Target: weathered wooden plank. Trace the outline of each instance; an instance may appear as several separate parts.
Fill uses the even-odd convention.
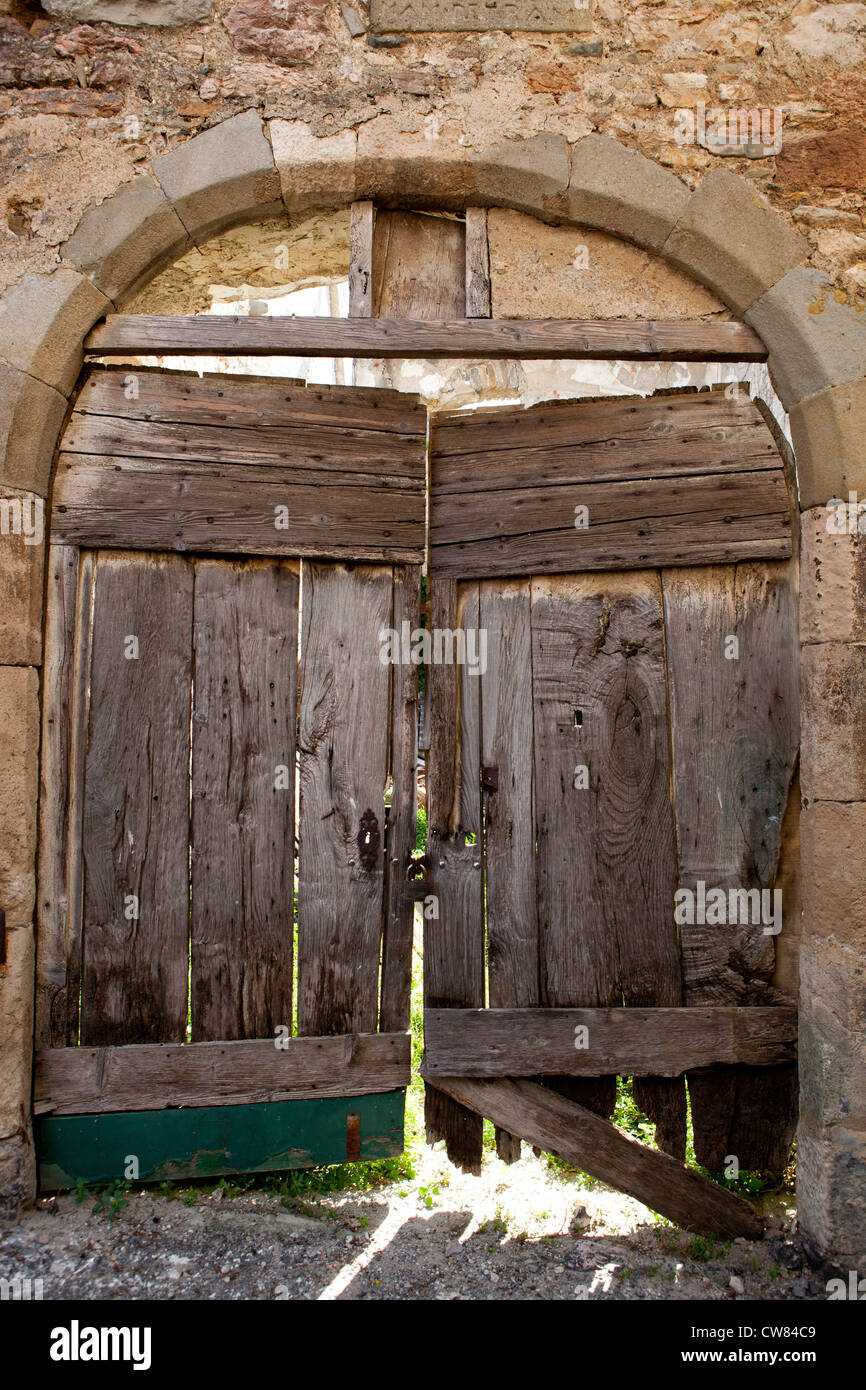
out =
[[[379,1028],[386,1032],[409,1028],[410,1019],[411,958],[413,941],[414,903],[409,891],[407,871],[415,847],[417,802],[416,770],[418,667],[410,660],[391,668],[391,736],[390,757],[391,797],[388,813],[386,879],[386,904],[383,934]],[[402,636],[404,623],[408,623],[410,634],[418,629],[420,617],[420,566],[394,568],[392,628]]]
[[[192,567],[180,557],[99,554],[94,593],[89,725],[83,819],[84,873],[84,953],[81,1042],[98,1046],[140,1042],[180,1042],[186,1037],[188,992],[190,703],[193,590]]]
[[[342,427],[336,423],[330,426],[237,424],[230,426],[216,420],[166,421],[76,412],[63,433],[62,453],[150,459],[169,467],[172,460],[190,464],[211,464],[233,472],[241,465],[257,469],[265,479],[275,469],[301,483],[385,488],[407,478],[424,480],[424,438],[420,435]]]
[[[796,1059],[797,1016],[795,1007],[751,1007],[573,1008],[494,1007],[474,1010],[426,1009],[424,1072],[426,1076],[532,1076],[551,1071],[578,1076],[600,1076],[612,1070],[631,1076],[679,1077],[697,1067],[746,1063],[756,1068],[776,1066]],[[586,1047],[577,1047],[577,1030],[586,1028]]]
[[[188,317],[159,315],[109,315],[92,330],[85,341],[86,352],[99,356],[154,355],[335,356],[390,358],[500,358],[597,360],[764,361],[768,353],[758,336],[745,324],[723,321],[706,322],[623,320],[512,320],[458,319],[434,322],[404,319],[380,319],[352,316],[348,319],[200,315]]]
[[[783,473],[761,470],[729,474],[705,474],[687,479],[649,478],[640,481],[547,486],[484,493],[440,496],[434,490],[431,502],[431,564],[443,578],[574,572],[708,563],[717,555],[724,561],[787,557],[791,552],[791,525]]]
[[[351,203],[350,214],[349,310],[350,318],[369,318],[372,312],[372,255],[374,228],[376,212],[371,200],[362,200]]]
[[[195,683],[193,712],[192,789],[191,1021],[193,1041],[264,1037],[281,1024],[291,1028],[298,602],[299,578],[296,566],[283,562],[202,560],[195,565],[194,624]]]
[[[487,918],[488,991],[491,1009],[529,1009],[538,1003],[539,965],[533,786],[533,726],[530,599],[529,582],[509,583],[501,582],[480,585],[480,628],[486,635],[487,663],[483,678],[481,779],[484,790],[484,848]],[[496,1134],[497,1152],[505,1162],[515,1161],[520,1155],[520,1139],[500,1131]]]
[[[93,556],[65,546],[51,545],[48,557],[40,778],[37,903],[37,978],[35,1034],[38,1047],[61,1047],[78,1039],[81,956],[81,832],[84,751],[86,738],[91,632],[90,617]]]
[[[466,313],[465,270],[465,226],[460,220],[431,214],[398,210],[378,210],[373,237],[373,266],[372,312],[378,319],[399,317],[412,320],[461,320]]]
[[[674,753],[674,788],[679,850],[679,887],[696,893],[699,882],[709,889],[773,889],[777,872],[782,821],[796,760],[799,722],[796,649],[796,602],[786,566],[756,566],[727,570],[706,569],[665,574],[663,578]],[[737,1077],[721,1072],[689,1076],[697,1159],[712,1171],[720,1171],[728,1155],[736,1155],[742,1168],[782,1168],[786,1160],[796,1116],[796,1074],[791,1066],[765,1074],[744,1070]],[[768,1004],[785,1001],[770,985],[774,966],[774,938],[760,922],[718,923],[685,920],[680,927],[686,1004]]]
[[[458,595],[454,585],[432,581],[429,621],[433,644],[431,664],[427,667],[433,735],[428,766],[428,879],[438,915],[424,915],[424,990],[426,1007],[479,1007],[485,1003],[483,889],[480,792],[480,675],[470,676],[465,662],[458,666],[458,632],[478,631],[478,585],[469,586]],[[444,1138],[449,1158],[466,1171],[480,1172],[483,1128],[481,1118],[428,1085],[425,1100],[426,1131],[429,1143]]]
[[[60,459],[52,518],[52,537],[62,543],[142,550],[150,549],[420,562],[424,552],[424,496],[422,480],[404,480],[401,486],[384,487],[378,482],[347,487],[332,474],[325,474],[318,483],[296,483],[290,468],[233,465],[226,467],[182,461],[64,455]]]
[[[265,430],[291,426],[297,431],[355,431],[426,437],[426,410],[416,397],[387,388],[351,388],[310,384],[292,379],[216,373],[195,373],[159,368],[91,365],[75,404],[74,416],[99,415],[184,424],[217,424],[228,430],[253,426]]]
[[[669,1155],[650,1150],[628,1138],[605,1119],[551,1091],[525,1080],[437,1078],[437,1083],[446,1093],[532,1144],[559,1157],[645,1203],[648,1207],[687,1229],[757,1239],[763,1233],[763,1222],[746,1200],[688,1168]]]
[[[674,867],[661,603],[657,580],[644,576],[626,574],[602,580],[587,577],[533,581],[532,614],[540,954],[542,1002],[550,1006],[636,1004],[677,1004],[680,999],[680,967],[672,915]],[[573,1099],[581,1092],[592,1107],[614,1107],[615,1076],[600,1082],[566,1084]]]
[[[510,406],[440,414],[436,421],[436,458],[434,483],[438,493],[478,492],[550,484],[638,480],[650,476],[686,477],[694,473],[781,469],[780,457],[771,432],[750,398],[739,395],[731,399],[716,391],[687,391],[676,394],[627,399],[547,402],[519,412]]]
[[[126,1110],[159,1110],[168,1107],[255,1103],[290,1099],[373,1093],[405,1086],[409,1083],[410,1039],[406,1032],[325,1037],[287,1038],[108,1047],[55,1048],[37,1052],[34,1082],[34,1107],[37,1114],[101,1113]]]
[[[465,313],[468,318],[489,318],[491,313],[491,294],[487,218],[487,209],[482,207],[467,207],[465,211]]]
[[[392,572],[389,568],[304,564],[302,571],[302,624],[299,745],[300,761],[298,915],[298,1025],[300,1034],[372,1032],[377,1026],[379,957],[383,918],[383,862],[382,835],[388,765],[390,666],[380,658],[391,617]]]

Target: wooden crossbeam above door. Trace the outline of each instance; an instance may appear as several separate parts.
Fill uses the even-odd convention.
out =
[[[159,355],[294,356],[317,357],[635,360],[761,362],[768,354],[759,336],[747,325],[734,321],[564,320],[501,320],[493,319],[419,320],[352,317],[348,319],[226,316],[109,315],[92,330],[85,342],[86,352],[98,356]]]

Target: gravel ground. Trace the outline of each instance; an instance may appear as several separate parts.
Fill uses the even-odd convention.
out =
[[[291,1299],[509,1300],[538,1299],[825,1299],[828,1271],[811,1266],[797,1245],[795,1216],[789,1193],[762,1198],[768,1236],[761,1242],[712,1242],[676,1229],[633,1200],[580,1177],[556,1172],[524,1146],[522,1161],[510,1167],[487,1155],[481,1177],[464,1176],[451,1166],[440,1147],[424,1151],[414,1178],[363,1192],[316,1194],[290,1202],[255,1189],[235,1197],[222,1190],[184,1189],[173,1197],[135,1190],[113,1220],[70,1195],[45,1199],[0,1239],[0,1278],[42,1278],[44,1299]]]

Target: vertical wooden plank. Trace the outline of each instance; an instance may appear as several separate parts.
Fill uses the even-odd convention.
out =
[[[799,721],[796,649],[796,603],[789,564],[747,564],[739,567],[665,571],[663,579],[674,754],[674,793],[678,835],[680,888],[773,888],[778,870],[781,829],[796,759]],[[728,1155],[736,1156],[742,1168],[781,1168],[787,1159],[796,1118],[796,1068],[720,1068],[688,1076],[697,1159],[714,1173],[722,1169]],[[775,958],[774,939],[761,925],[698,923],[680,925],[686,1004],[770,1004],[783,998],[771,986]]]
[[[391,797],[388,820],[386,879],[386,903],[382,950],[382,970],[379,1027],[382,1032],[403,1031],[410,1026],[411,963],[414,911],[414,903],[407,893],[407,871],[415,843],[417,805],[416,786],[418,667],[413,662],[405,660],[393,669],[391,679],[391,736],[390,755]],[[392,628],[402,636],[404,622],[408,623],[410,635],[417,630],[420,617],[420,566],[395,567],[394,574]]]
[[[351,318],[372,316],[372,254],[375,211],[372,201],[365,200],[352,203],[350,213],[349,314]]]
[[[298,593],[298,567],[288,562],[203,560],[195,564],[192,783],[192,862],[191,991],[192,1040],[198,1041],[272,1036],[277,1025],[292,1026],[293,897]]]
[[[302,640],[299,736],[300,764],[298,917],[298,1025],[300,1034],[317,1035],[377,1030],[379,957],[383,918],[383,858],[384,798],[387,775],[390,675],[386,644],[391,617],[392,570],[387,567],[304,564],[302,575]]]
[[[54,544],[49,551],[46,603],[45,657],[42,680],[43,702],[40,772],[37,937],[36,1046],[40,1047],[74,1045],[78,1039],[81,932],[80,864],[83,766],[88,694],[92,553]]]
[[[481,775],[484,799],[484,852],[487,913],[487,955],[490,1008],[537,1007],[539,966],[534,804],[533,797],[533,726],[530,581],[493,581],[480,585],[481,628],[487,633],[487,669],[483,679]],[[506,1163],[520,1157],[520,1138],[496,1130],[497,1153]]]
[[[457,664],[457,631],[476,633],[471,640],[478,643],[479,601],[477,584],[469,585],[458,594],[453,583],[431,585],[431,663],[428,670],[433,735],[428,770],[428,875],[439,915],[424,921],[424,990],[426,1007],[483,1007],[485,1000],[482,845],[481,841],[480,762],[481,674],[472,675],[467,663]],[[428,1084],[425,1089],[425,1117],[428,1142],[444,1138],[449,1158],[466,1171],[479,1172],[481,1167],[483,1119]]]
[[[84,959],[81,1037],[85,1045],[184,1041],[187,1024],[189,905],[189,781],[191,656],[193,577],[191,564],[181,557],[100,552],[96,568],[90,685],[89,737],[86,758],[83,828],[84,858]]]
[[[673,821],[669,798],[669,752],[660,589],[653,576],[626,573],[616,576],[588,576],[532,581],[532,614],[541,1002],[549,1006],[681,1003],[680,967],[672,915],[674,879]],[[600,1113],[611,1113],[615,1098],[615,1076],[592,1081],[570,1079],[556,1088]],[[664,1130],[676,1133],[675,1117],[664,1114]],[[678,1128],[684,1142],[684,1106]]]
[[[491,287],[490,283],[487,209],[482,207],[467,207],[465,211],[466,244],[465,264],[466,304],[465,313],[467,318],[489,318],[491,314]]]
[[[379,317],[396,317],[420,320],[464,318],[466,312],[465,249],[465,224],[458,219],[413,212],[377,211],[373,240],[372,263],[372,315]]]

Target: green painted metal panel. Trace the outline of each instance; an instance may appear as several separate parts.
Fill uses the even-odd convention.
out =
[[[242,1105],[64,1116],[41,1116],[35,1121],[40,1188],[47,1191],[69,1188],[81,1180],[89,1184],[125,1178],[129,1155],[136,1155],[140,1180],[202,1178],[235,1173],[252,1173],[345,1163],[348,1155],[366,1161],[397,1156],[403,1151],[404,1090],[355,1097],[311,1099]],[[348,1124],[349,1115],[359,1116],[359,1123]]]

